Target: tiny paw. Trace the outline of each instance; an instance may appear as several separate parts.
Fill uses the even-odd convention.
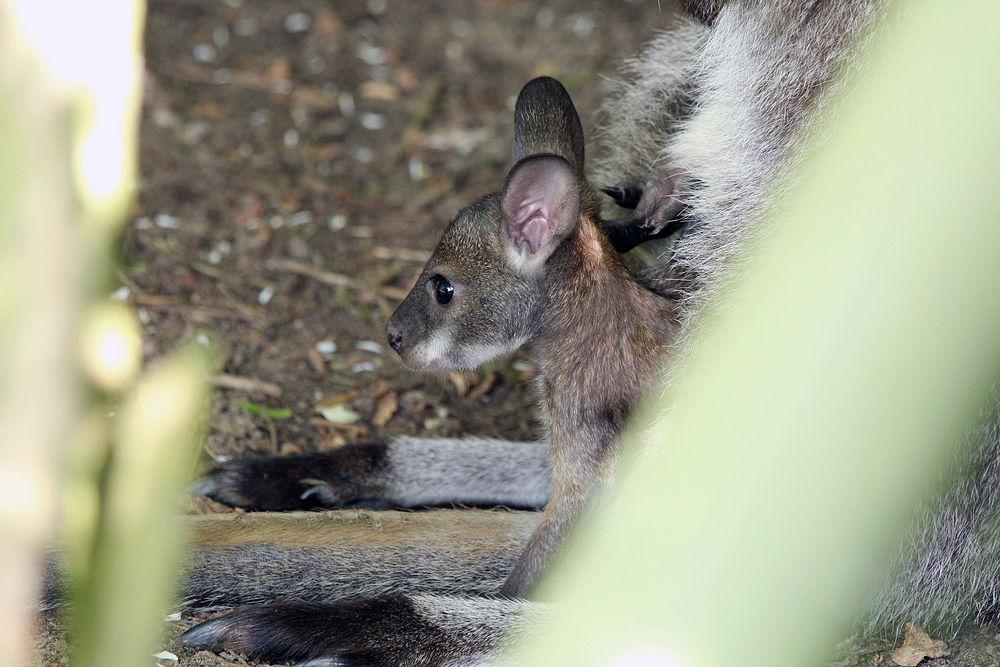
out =
[[[685,212],[686,208],[679,196],[684,172],[672,171],[661,177],[651,178],[641,185],[632,184],[603,190],[621,206],[635,210],[626,217],[605,221],[603,227],[618,252],[626,252],[646,241],[669,236],[679,230],[686,220]]]

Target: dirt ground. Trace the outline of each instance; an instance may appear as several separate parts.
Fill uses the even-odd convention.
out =
[[[144,355],[151,362],[190,340],[216,349],[218,381],[205,448],[205,463],[261,454],[309,452],[397,434],[533,436],[539,431],[526,382],[534,368],[523,355],[474,374],[434,378],[409,373],[385,344],[385,322],[412,283],[445,224],[464,203],[501,186],[510,162],[513,99],[525,81],[543,73],[561,79],[577,103],[589,139],[595,112],[621,60],[669,23],[673,10],[667,1],[555,0],[543,5],[507,0],[483,0],[473,3],[384,0],[151,0],[146,31],[147,71],[141,133],[139,197],[121,242],[120,296],[136,308],[144,327]],[[179,655],[181,666],[245,664],[238,656],[192,651],[167,638],[162,647]],[[937,660],[936,665],[995,665],[996,628],[984,634],[975,662]],[[57,632],[44,635],[42,665],[65,663],[64,643]],[[844,664],[881,664],[888,656],[884,647],[845,658]],[[339,419],[354,423],[330,422],[318,409],[343,406]],[[228,511],[208,501],[192,501],[192,511]],[[186,614],[170,635],[193,622]]]
[[[218,350],[218,372],[252,389],[221,389],[215,402],[206,452],[214,460],[257,453],[312,451],[348,442],[403,433],[482,434],[525,437],[537,431],[523,379],[533,371],[525,359],[474,375],[431,378],[410,374],[385,344],[385,322],[414,280],[444,226],[463,204],[501,186],[510,163],[512,102],[524,81],[544,73],[564,80],[586,120],[590,119],[621,59],[671,19],[655,3],[559,2],[544,7],[507,1],[465,3],[360,1],[352,2],[191,0],[150,3],[146,43],[148,72],[141,144],[141,183],[138,204],[122,243],[122,280],[145,325],[144,352],[151,360],[193,338]],[[351,425],[326,421],[315,408],[338,401],[361,418]]]

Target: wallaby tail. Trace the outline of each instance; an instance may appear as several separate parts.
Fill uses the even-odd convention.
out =
[[[189,528],[190,551],[183,568],[184,602],[196,606],[227,606],[261,602],[294,601],[328,603],[348,598],[371,597],[388,594],[433,593],[496,594],[535,527],[539,512],[464,509],[417,512],[348,510],[321,512],[226,514],[191,517]]]

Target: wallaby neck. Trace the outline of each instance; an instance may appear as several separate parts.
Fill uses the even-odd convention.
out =
[[[659,367],[676,325],[676,307],[673,302],[648,290],[628,273],[617,254],[590,216],[582,216],[575,231],[548,260],[543,287],[543,304],[534,348],[540,371],[539,389],[549,425],[556,467],[562,440],[587,441],[588,456],[602,456]]]

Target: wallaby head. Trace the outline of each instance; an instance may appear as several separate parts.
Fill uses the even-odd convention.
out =
[[[469,369],[513,351],[532,338],[542,304],[544,268],[551,255],[575,229],[582,214],[597,216],[597,194],[583,176],[583,131],[576,111],[565,89],[554,79],[543,77],[530,81],[521,91],[515,109],[514,165],[501,192],[489,194],[461,210],[448,226],[416,284],[389,320],[387,333],[390,345],[413,369]]]

